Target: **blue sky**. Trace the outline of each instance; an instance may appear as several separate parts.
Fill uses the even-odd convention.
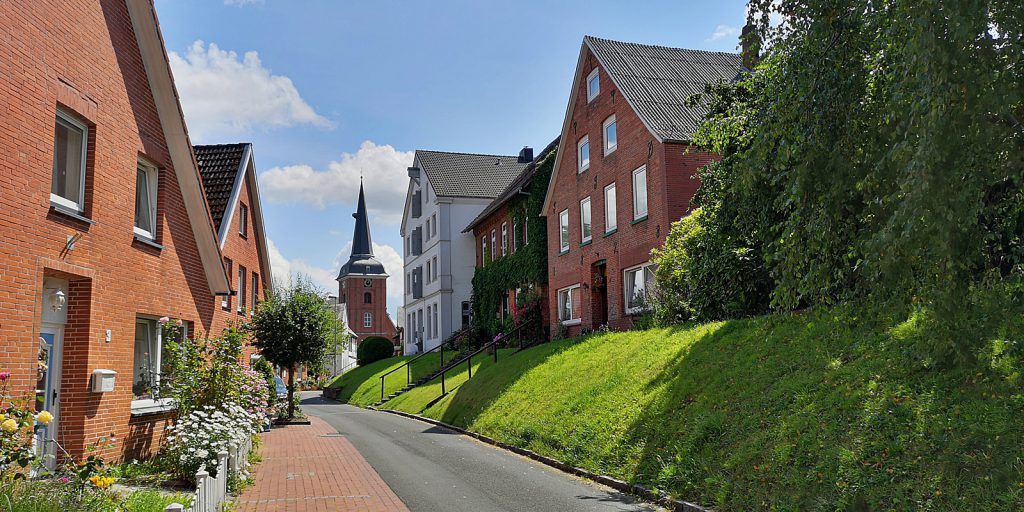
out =
[[[586,34],[613,39],[699,49],[735,51],[746,4],[742,1],[515,1],[434,1],[156,0],[156,5],[193,143],[253,142],[276,279],[301,271],[332,291],[338,266],[347,258],[360,173],[365,176],[375,249],[394,277],[389,284],[389,308],[393,313],[401,298],[399,221],[406,183],[405,171],[416,148],[514,155],[525,144],[539,149],[558,135],[582,38]]]

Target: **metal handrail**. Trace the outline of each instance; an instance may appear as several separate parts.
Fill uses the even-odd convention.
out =
[[[439,368],[443,368],[444,364],[444,346],[458,334],[463,332],[459,331],[435,347],[418,355],[399,366],[387,372],[380,377],[381,387],[381,401],[384,402],[385,392],[385,377],[404,368],[406,369],[407,379],[407,385],[411,384],[411,364],[429,354],[436,352],[440,352],[440,361]]]
[[[472,358],[489,348],[493,348],[493,358],[495,363],[497,363],[498,355],[498,345],[510,338],[513,334],[517,335],[520,347],[519,350],[523,350],[523,339],[521,334],[523,325],[519,325],[513,330],[495,337],[492,341],[466,356],[451,364],[446,368],[442,369],[434,378],[441,377],[441,396],[447,395],[445,379],[445,376],[448,371],[460,366],[462,362],[467,362],[467,380],[472,378]]]

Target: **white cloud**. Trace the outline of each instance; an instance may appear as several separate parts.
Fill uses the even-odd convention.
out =
[[[243,6],[255,4],[262,4],[264,0],[224,0],[225,5],[242,7]]]
[[[716,28],[708,40],[709,42],[713,42],[729,38],[735,39],[739,37],[740,29],[729,25],[720,24]]]
[[[311,205],[321,209],[327,205],[337,203],[355,205],[361,175],[364,180],[364,184],[371,224],[398,224],[401,220],[408,184],[407,168],[412,165],[414,153],[398,151],[390,145],[378,145],[371,141],[364,141],[356,153],[343,153],[340,160],[330,162],[325,170],[316,170],[312,166],[303,164],[272,168],[259,175],[261,194],[264,199],[271,202]]]
[[[338,283],[335,279],[340,268],[348,259],[351,248],[351,241],[337,253],[329,270],[321,267],[312,265],[301,259],[289,259],[281,253],[272,240],[268,238],[268,251],[274,279],[282,284],[286,284],[296,276],[300,274],[308,277],[326,292],[337,294]],[[389,275],[387,282],[387,296],[389,311],[393,311],[397,307],[402,305],[404,298],[404,263],[402,258],[396,250],[390,245],[373,243],[373,250],[376,257],[384,266],[385,270]]]
[[[331,122],[317,113],[301,96],[289,77],[274,74],[262,65],[258,53],[254,51],[247,52],[240,58],[236,52],[221,50],[214,42],[207,45],[202,41],[194,41],[184,56],[169,51],[169,59],[189,129],[195,140],[212,135],[236,134],[253,128],[264,129],[304,124],[327,128],[333,127]]]

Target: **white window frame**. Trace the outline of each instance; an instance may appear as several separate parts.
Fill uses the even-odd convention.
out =
[[[617,126],[616,117],[614,114],[604,121],[602,130],[604,142],[603,147],[603,153],[606,157],[617,149]],[[608,132],[609,127],[614,126],[616,127],[615,134],[615,141],[613,142],[609,141]]]
[[[577,143],[578,173],[582,173],[589,169],[591,161],[590,150],[589,135],[584,135]],[[582,155],[584,146],[587,146],[587,156],[585,162]]]
[[[508,226],[507,222],[503,222],[501,226],[501,253],[502,257],[507,256],[508,252]]]
[[[437,255],[432,258],[433,260],[433,280],[436,281],[438,277],[438,265],[439,267]]]
[[[150,223],[153,228],[152,232],[146,230],[138,226],[138,219],[135,219],[133,227],[133,233],[150,240],[156,240],[157,216],[157,205],[158,191],[159,171],[156,166],[144,160],[140,159],[137,164],[137,171],[141,171],[147,175],[147,188],[146,193],[148,194]],[[138,186],[135,187],[138,195]],[[136,197],[136,204],[138,201],[138,197]]]
[[[633,221],[644,219],[649,214],[649,199],[647,177],[647,170],[646,165],[644,165],[633,171],[632,176],[633,212]],[[637,179],[641,172],[643,176],[644,206],[642,212],[639,208],[637,190],[638,192]]]
[[[481,239],[481,267],[488,262],[488,236],[485,232]]]
[[[609,234],[617,231],[617,196],[616,183],[614,182],[604,187],[604,200],[605,224],[604,233]]]
[[[433,308],[433,336],[435,339],[438,338],[439,330],[439,319],[438,304],[435,304]]]
[[[518,222],[516,219],[513,219],[512,228],[512,247],[511,249],[513,254],[518,250],[521,245],[521,241],[519,235],[520,234]]]
[[[238,287],[237,313],[244,315],[246,306],[246,289],[247,285],[246,280],[247,280],[246,269],[243,265],[236,265],[239,282]]]
[[[426,277],[425,279],[426,283],[430,283],[432,280],[432,260],[428,259],[426,263]]]
[[[490,255],[491,261],[494,261],[496,257],[496,244],[497,246],[496,230],[492,229],[490,233]]]
[[[629,285],[629,280],[627,276],[632,273],[639,271],[641,277],[643,277],[647,269],[650,269],[652,283],[654,278],[654,273],[657,265],[649,261],[647,262],[629,267],[623,270],[623,284],[624,310],[626,314],[636,314],[642,312],[642,307],[631,305],[633,298],[630,293],[632,288]],[[647,280],[643,279],[643,284],[640,289],[642,294],[646,297],[648,292]]]
[[[89,127],[69,114],[59,109],[56,112],[56,118],[55,123],[63,123],[69,126],[82,131],[83,138],[81,152],[80,179],[78,195],[78,201],[73,201],[57,194],[51,192],[50,196],[51,202],[74,210],[80,212],[84,212],[85,208],[85,185],[87,177],[87,158],[89,142]],[[56,158],[56,147],[54,147],[54,158]],[[56,145],[56,139],[53,144]]]
[[[371,312],[364,312],[363,321],[363,328],[372,328],[373,316]]]
[[[600,87],[599,68],[595,67],[588,75],[586,80],[585,85],[587,96],[587,100],[588,104],[600,94]],[[597,79],[597,87],[592,92],[590,85],[595,78]]]
[[[435,213],[433,214],[432,215],[432,223],[433,235],[436,236],[438,231],[438,225],[437,214]]]
[[[432,325],[431,321],[432,317],[432,305],[428,305],[426,308],[425,334],[426,339],[433,339],[432,330]]]
[[[137,399],[133,399],[130,404],[131,414],[136,415],[172,411],[176,406],[171,398],[161,398],[157,399],[153,398]],[[156,338],[156,366],[157,370],[156,381],[156,385],[159,385],[159,373],[162,362],[162,352],[163,346],[162,329],[157,318],[144,315],[136,316],[136,324],[141,323],[148,323],[154,327],[154,334]],[[183,324],[181,331],[182,336],[188,338],[188,333],[187,324]],[[133,386],[135,381],[134,354],[134,339],[133,342],[133,369],[131,385]]]
[[[580,287],[579,283],[575,284],[558,290],[556,295],[558,310],[558,318],[562,325],[570,326],[573,325],[579,325],[581,322],[581,318],[572,318],[574,308],[572,301],[572,292]],[[566,301],[568,304],[568,314],[569,318],[562,318],[565,311]]]
[[[593,232],[592,227],[592,217],[591,198],[588,196],[580,201],[580,210],[581,244],[582,244],[592,241],[592,236]],[[589,230],[590,234],[586,234]]]
[[[560,252],[564,253],[569,250],[569,212],[567,208],[559,213],[559,228]]]
[[[244,204],[240,202],[239,205],[239,233],[243,238],[247,238],[248,234],[248,219],[249,211],[248,207]]]

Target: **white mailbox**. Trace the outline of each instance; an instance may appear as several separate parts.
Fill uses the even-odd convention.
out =
[[[114,390],[116,371],[105,369],[97,369],[92,372],[92,379],[91,392],[98,393],[111,392]]]

